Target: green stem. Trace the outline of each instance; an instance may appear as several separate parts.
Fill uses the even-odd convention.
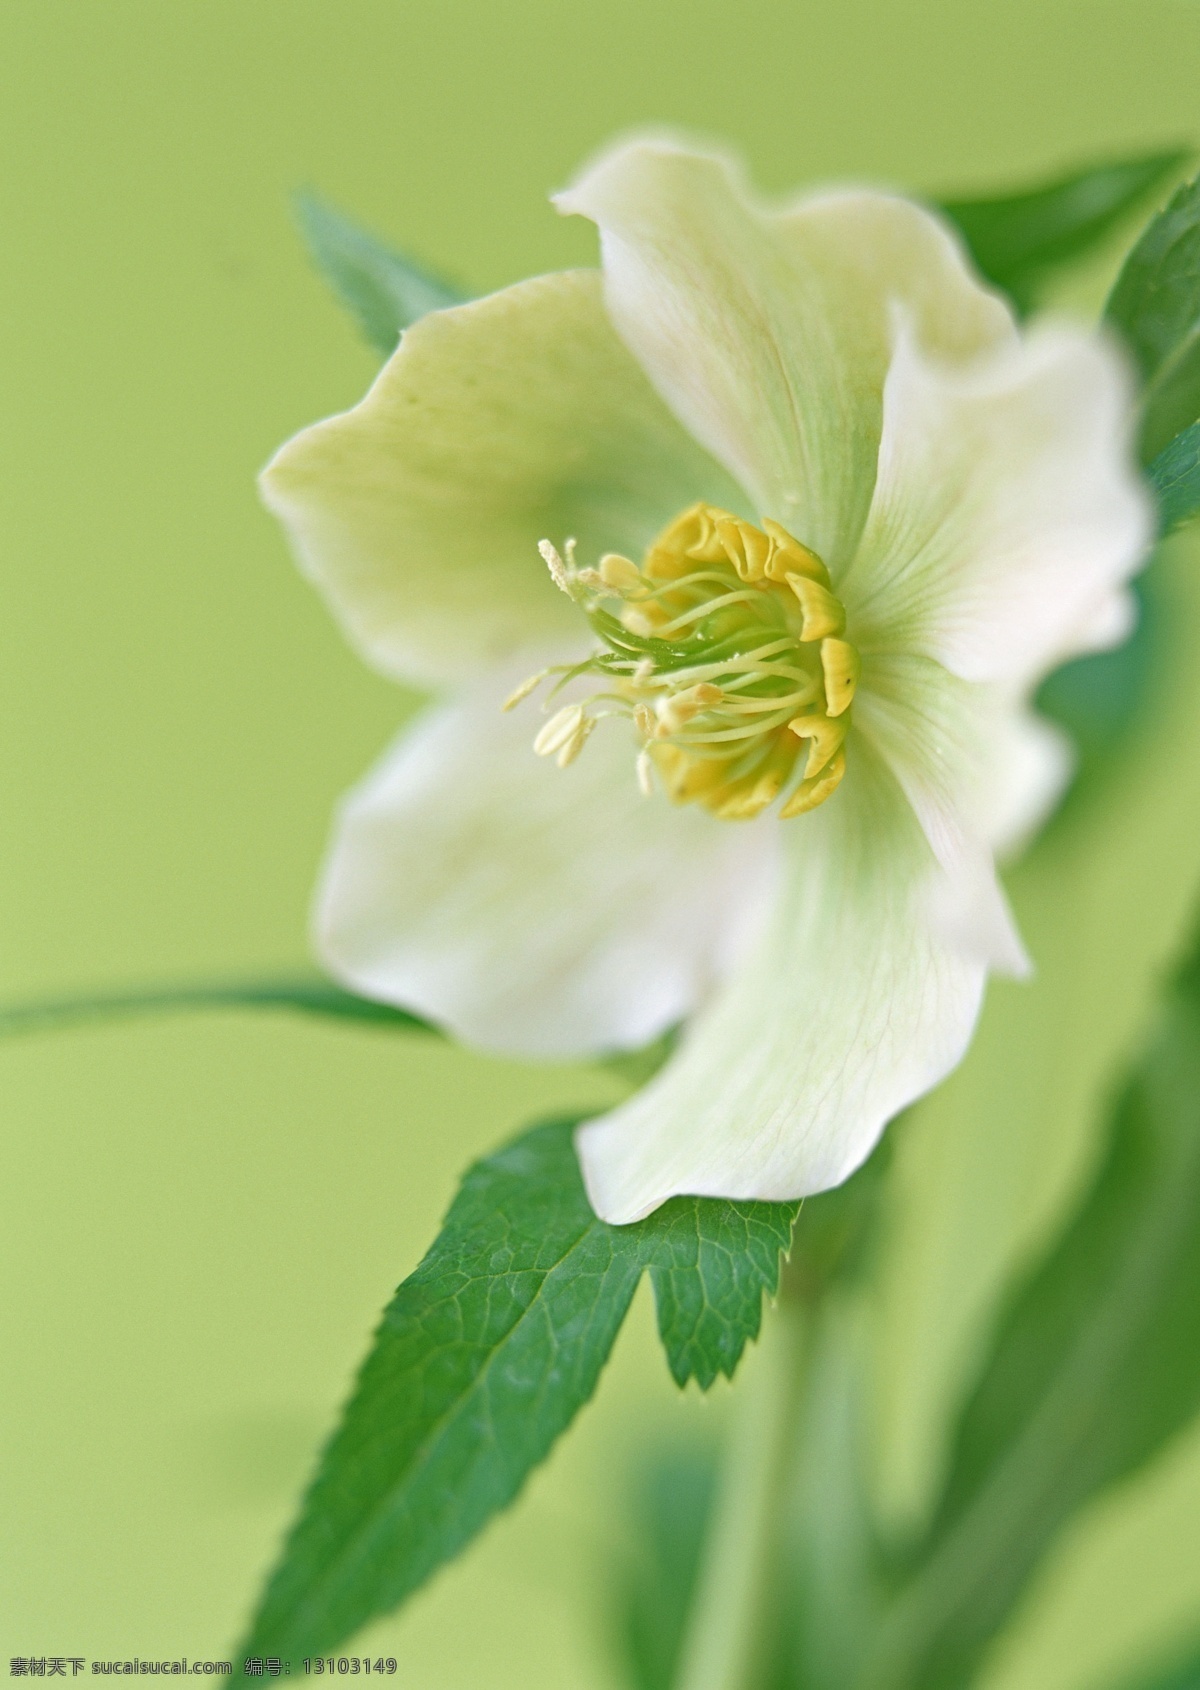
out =
[[[299,975],[269,978],[164,984],[140,989],[121,990],[0,1005],[0,1037],[53,1030],[86,1023],[191,1011],[248,1010],[283,1010],[312,1015],[378,1023],[413,1031],[437,1031],[409,1012],[361,998],[319,977]]]
[[[149,986],[0,1004],[0,1039],[136,1018],[197,1012],[242,1011],[280,1011],[444,1037],[443,1030],[412,1012],[354,994],[317,974],[301,974],[259,978],[163,983]],[[643,1049],[600,1055],[593,1060],[633,1088],[642,1085],[665,1063],[679,1035],[674,1027]]]
[[[778,1506],[800,1387],[807,1320],[804,1310],[793,1301],[783,1300],[767,1313],[764,1334],[735,1395],[734,1418],[681,1650],[674,1690],[749,1690],[761,1640],[764,1599],[778,1538]]]

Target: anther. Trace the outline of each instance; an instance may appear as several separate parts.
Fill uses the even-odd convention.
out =
[[[541,756],[548,756],[559,752],[577,734],[584,719],[584,707],[580,704],[571,704],[560,709],[547,721],[534,740],[534,751]]]
[[[642,585],[642,575],[636,565],[628,558],[616,553],[607,553],[600,560],[598,572],[602,584],[618,592],[626,592],[635,590]]]
[[[557,767],[564,769],[578,757],[596,725],[596,718],[582,713],[574,730],[558,750],[556,758]]]
[[[547,566],[554,584],[568,596],[572,596],[570,579],[562,557],[549,539],[544,538],[538,542],[538,549]]]
[[[665,738],[675,734],[704,710],[720,703],[724,696],[722,689],[707,683],[701,683],[659,701],[657,707],[657,719],[654,730],[657,737]]]
[[[549,670],[542,670],[526,679],[507,697],[502,706],[502,710],[506,712],[512,710],[533,692],[549,674]]]
[[[654,603],[643,605],[625,605],[622,610],[620,619],[623,627],[630,633],[639,638],[646,639],[654,638],[669,619]]]

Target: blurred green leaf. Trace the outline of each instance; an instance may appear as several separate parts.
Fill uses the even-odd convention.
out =
[[[793,1233],[781,1294],[812,1340],[796,1386],[807,1402],[801,1412],[805,1436],[798,1441],[794,1428],[786,1432],[787,1458],[776,1480],[788,1490],[775,1540],[768,1551],[772,1574],[757,1617],[758,1655],[752,1677],[757,1690],[813,1690],[831,1678],[836,1690],[845,1690],[847,1660],[857,1659],[866,1641],[862,1598],[867,1585],[874,1594],[879,1572],[871,1558],[867,1508],[863,1492],[859,1305],[849,1296],[870,1262],[870,1245],[886,1184],[887,1139],[842,1187],[805,1199]],[[715,1485],[711,1453],[693,1449],[660,1454],[646,1465],[635,1511],[638,1550],[623,1582],[620,1623],[633,1690],[671,1690],[707,1591],[700,1574],[711,1507],[719,1487]],[[738,1481],[732,1447],[720,1459],[720,1487]],[[719,1529],[721,1505],[711,1508]],[[820,1677],[817,1662],[834,1670]]]
[[[1160,1664],[1142,1673],[1133,1675],[1123,1681],[1120,1690],[1200,1690],[1200,1643],[1183,1656],[1177,1658],[1169,1665]]]
[[[1200,422],[1196,422],[1182,432],[1152,460],[1147,471],[1148,478],[1154,487],[1158,498],[1162,531],[1167,533],[1187,521],[1200,510]]]
[[[396,1294],[269,1586],[242,1654],[299,1658],[333,1648],[369,1620],[397,1606],[511,1500],[593,1390],[644,1268],[653,1275],[663,1341],[675,1380],[710,1384],[718,1372],[731,1374],[747,1341],[758,1333],[763,1291],[773,1292],[798,1206],[676,1198],[638,1224],[612,1228],[596,1218],[587,1201],[572,1143],[573,1120],[536,1127],[469,1170],[433,1247]]]
[[[1179,356],[1145,394],[1140,444],[1143,462],[1149,465],[1200,417],[1200,339],[1194,339],[1180,350]]]
[[[618,1626],[623,1662],[631,1690],[674,1690],[684,1636],[716,1489],[716,1458],[713,1449],[684,1447],[665,1449],[643,1464],[638,1476],[633,1514],[634,1546],[618,1595]]]
[[[1078,757],[1075,788],[1082,788],[1112,767],[1114,749],[1139,722],[1150,697],[1153,680],[1162,661],[1165,623],[1152,569],[1133,580],[1130,588],[1137,603],[1138,619],[1130,637],[1113,649],[1081,656],[1051,673],[1039,688],[1035,699],[1037,710],[1067,730]]]
[[[1157,1035],[1115,1108],[1106,1155],[1092,1186],[1062,1238],[1014,1296],[1001,1322],[981,1377],[961,1416],[944,1491],[927,1537],[881,1631],[865,1683],[875,1690],[944,1690],[964,1684],[1059,1530],[1091,1498],[1147,1461],[1200,1410],[1200,956],[1197,950],[1170,992]]]
[[[1189,154],[1174,150],[1089,167],[1020,194],[941,202],[941,209],[959,228],[981,273],[1011,296],[1022,314],[1030,310],[1042,285],[1057,269],[1085,255],[1104,240],[1137,205],[1185,164]]]
[[[251,1010],[280,1010],[388,1027],[395,1030],[438,1033],[440,1029],[407,1011],[360,997],[320,977],[300,975],[259,979],[173,984],[140,989],[34,1000],[0,1007],[0,1038],[97,1022],[192,1011]]]
[[[1120,331],[1132,351],[1145,382],[1153,382],[1195,332],[1198,310],[1196,292],[1200,269],[1200,178],[1180,186],[1160,213],[1152,219],[1127,256],[1106,305],[1106,317]]]
[[[313,262],[341,302],[356,319],[365,340],[386,357],[394,351],[402,330],[429,312],[462,303],[465,296],[449,284],[391,247],[307,189],[295,195],[295,210],[300,229]]]
[[[676,1047],[682,1030],[682,1023],[669,1028],[650,1043],[636,1050],[612,1052],[600,1059],[600,1064],[636,1090],[645,1084],[664,1066]]]
[[[867,1265],[876,1239],[896,1132],[901,1126],[898,1118],[867,1159],[844,1184],[805,1199],[794,1228],[791,1248],[784,1272],[787,1293],[802,1303],[817,1304],[833,1286],[853,1284]]]
[[[1179,188],[1162,211],[1150,223],[1128,255],[1110,295],[1105,312],[1106,320],[1123,338],[1134,356],[1146,391],[1142,439],[1144,460],[1152,461],[1176,435],[1200,417],[1200,177]]]

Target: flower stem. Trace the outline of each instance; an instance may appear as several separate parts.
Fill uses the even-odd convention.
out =
[[[764,1334],[735,1395],[734,1417],[681,1649],[674,1690],[749,1690],[761,1640],[763,1608],[776,1546],[780,1494],[800,1389],[807,1319],[804,1309],[794,1301],[783,1300],[767,1313]]]

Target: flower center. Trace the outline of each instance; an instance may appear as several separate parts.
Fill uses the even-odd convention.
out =
[[[782,797],[779,815],[786,818],[813,809],[833,793],[845,772],[844,745],[861,661],[845,635],[845,615],[820,558],[770,519],[758,527],[717,507],[698,503],[678,516],[651,545],[641,565],[615,553],[604,556],[596,569],[575,567],[574,542],[567,542],[565,561],[547,540],[540,546],[556,584],[581,604],[601,644],[582,664],[545,671],[518,688],[506,707],[515,705],[551,674],[559,676],[555,691],[584,674],[601,679],[601,688],[584,701],[560,708],[537,735],[534,749],[565,766],[579,754],[599,719],[610,714],[629,717],[642,741],[637,770],[644,790],[652,791],[655,774],[675,803],[699,802],[724,819],[750,819]]]

